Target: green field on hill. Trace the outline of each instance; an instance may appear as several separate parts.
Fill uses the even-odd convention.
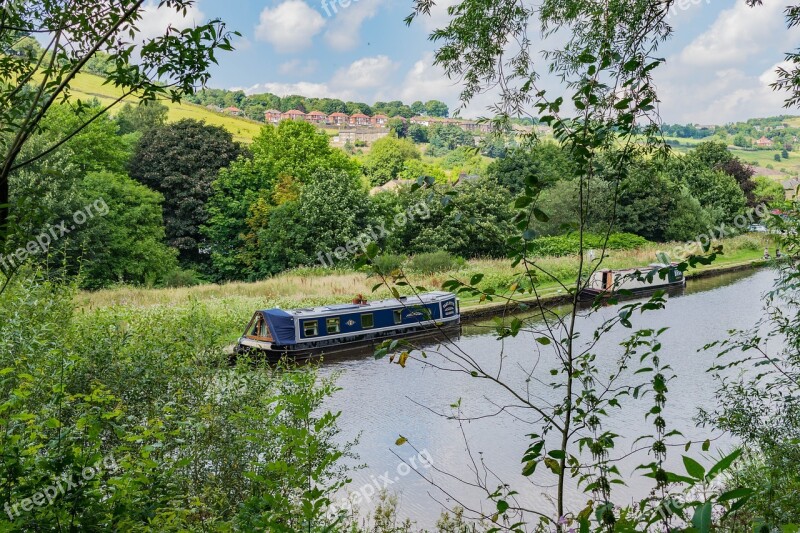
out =
[[[260,130],[263,124],[248,119],[230,116],[210,110],[198,105],[187,103],[175,103],[165,100],[161,102],[169,107],[168,121],[175,121],[186,119],[192,119],[204,121],[208,124],[222,127],[231,132],[237,141],[249,143]],[[122,90],[104,82],[104,78],[92,74],[80,73],[71,85],[71,98],[85,101],[95,98],[103,104],[109,104],[122,94]],[[134,103],[138,100],[132,96],[125,100]],[[117,106],[110,111],[112,115],[118,110]]]

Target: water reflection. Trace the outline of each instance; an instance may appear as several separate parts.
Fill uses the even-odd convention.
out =
[[[529,443],[526,435],[537,430],[538,425],[521,411],[483,418],[515,400],[506,391],[490,382],[452,371],[454,365],[436,354],[437,345],[429,347],[428,359],[435,367],[411,361],[405,369],[385,361],[375,361],[368,352],[348,359],[330,359],[324,364],[323,373],[342,372],[338,383],[343,389],[328,403],[330,408],[342,411],[343,438],[351,439],[361,432],[357,451],[368,468],[353,474],[355,488],[398,466],[396,440],[400,434],[429,453],[434,466],[470,481],[476,481],[470,465],[483,459],[492,472],[519,491],[519,498],[531,507],[547,512],[553,507],[549,497],[556,476],[540,471],[531,479],[522,477],[520,460]],[[711,436],[710,430],[695,427],[693,420],[699,406],[712,406],[715,384],[706,370],[711,364],[711,355],[697,351],[706,343],[724,337],[729,329],[750,327],[761,315],[761,295],[772,286],[773,274],[768,270],[731,273],[713,278],[690,281],[683,295],[670,297],[666,309],[634,317],[634,328],[670,328],[663,336],[663,357],[679,376],[671,383],[664,415],[669,425],[693,439]],[[503,379],[517,390],[528,390],[542,402],[554,402],[557,397],[549,387],[538,384],[534,378],[549,382],[549,369],[554,366],[554,355],[536,343],[533,334],[525,333],[498,343],[491,319],[466,324],[450,349],[463,351],[487,368],[499,369],[502,360]],[[387,487],[399,495],[401,516],[409,516],[421,526],[431,527],[441,511],[440,503],[449,504],[448,497],[414,474],[395,480]],[[630,452],[635,438],[651,429],[643,414],[650,404],[639,404],[620,409],[604,427],[619,434],[615,452]],[[632,331],[616,327],[595,347],[598,366],[610,373],[616,369],[621,351],[620,344]],[[462,501],[474,508],[491,509],[479,492],[448,477],[434,473],[434,479]],[[608,306],[593,315],[578,317],[582,339],[587,339],[602,322],[616,315],[618,306]],[[615,489],[624,502],[644,497],[653,484],[637,475],[624,487]],[[650,460],[645,454],[634,454],[619,465],[625,478],[632,475],[636,466]],[[452,413],[451,405],[460,400],[462,411],[473,419],[462,424],[439,415]],[[573,489],[569,497],[573,510],[583,508],[588,497]],[[728,449],[732,444],[725,435],[715,440],[711,452]],[[672,467],[679,469],[681,449],[671,453]]]

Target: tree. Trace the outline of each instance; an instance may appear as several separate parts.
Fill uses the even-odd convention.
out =
[[[276,195],[279,182],[300,192],[321,171],[343,172],[357,178],[361,173],[359,165],[342,151],[331,147],[329,137],[310,124],[297,121],[284,121],[277,125],[265,125],[250,147],[252,157],[236,160],[227,168],[221,169],[218,177],[212,186],[212,194],[207,206],[209,217],[205,233],[209,238],[215,272],[218,279],[247,279],[253,276],[253,263],[248,257],[244,246],[252,232],[246,221],[252,216],[251,208],[258,200],[266,206],[278,206],[292,195]]]
[[[114,173],[124,172],[132,151],[131,140],[116,134],[117,125],[106,115],[102,115],[87,125],[56,150],[13,172],[10,177],[11,203],[17,208],[12,218],[16,231],[10,235],[7,242],[13,248],[27,241],[49,224],[55,224],[70,217],[72,213],[82,207],[79,202],[80,184],[86,173],[107,171]],[[41,129],[29,139],[20,154],[23,159],[35,156],[79,127],[84,119],[67,104],[55,104],[40,123]],[[99,104],[87,102],[86,113],[92,113],[99,109]],[[60,249],[59,244],[52,244],[51,252]]]
[[[543,190],[537,202],[540,210],[548,216],[546,221],[533,220],[530,227],[539,235],[558,235],[579,230],[581,215],[578,209],[580,190],[580,182],[576,180],[563,179],[549,184],[547,188]],[[613,200],[611,187],[609,183],[596,177],[584,187],[584,192],[589,198],[585,224],[587,231],[594,232],[600,234],[608,231],[611,217],[611,207]],[[639,232],[631,231],[631,226],[622,225],[620,231]],[[626,215],[625,219],[630,221],[630,215]],[[537,174],[525,174],[530,177]]]
[[[388,127],[391,133],[396,137],[402,139],[408,137],[408,122],[399,118],[391,118],[388,122]]]
[[[758,204],[753,193],[756,185],[752,178],[755,172],[752,167],[743,163],[737,158],[733,158],[725,162],[718,164],[715,168],[727,174],[735,179],[746,198],[748,206],[754,207]]]
[[[533,179],[542,187],[547,187],[563,179],[570,179],[574,174],[574,163],[570,161],[568,154],[557,145],[550,142],[542,142],[530,149],[524,148],[513,149],[506,157],[491,163],[487,170],[487,175],[515,195],[523,191],[526,181]]]
[[[0,80],[13,81],[0,86],[0,123],[4,126],[7,137],[0,152],[0,230],[4,237],[8,232],[10,174],[52,152],[87,125],[114,105],[134,93],[148,101],[162,95],[176,101],[206,82],[217,50],[231,50],[231,36],[220,19],[182,30],[169,26],[162,35],[136,40],[139,31],[137,25],[146,6],[145,0],[122,0],[99,9],[93,2],[66,3],[42,2],[20,1],[3,3],[0,30],[0,49],[8,50],[25,34],[47,35],[46,44],[37,57],[25,55],[6,55],[0,65]],[[54,104],[68,94],[74,78],[100,50],[108,54],[111,67],[105,73],[108,83],[121,89],[122,95],[110,104],[88,115],[80,105],[75,108],[83,117],[76,129],[23,160],[20,154]],[[158,4],[159,15],[184,11],[193,5],[193,0],[174,0]]]
[[[779,162],[781,162],[781,155],[779,154],[775,154],[774,157],[774,161]]]
[[[105,172],[88,174],[83,181],[81,189],[84,204],[91,205],[101,199],[107,206],[107,214],[92,218],[80,232],[78,242],[73,245],[78,251],[83,250],[82,278],[84,287],[95,289],[116,283],[151,284],[177,267],[176,252],[163,243],[165,236],[161,204],[163,196],[141,185],[124,175]]]
[[[416,115],[423,115],[425,112],[425,104],[420,101],[416,101],[412,103],[410,107],[412,112]]]
[[[420,124],[410,124],[408,127],[408,137],[415,143],[427,143],[429,139],[429,128]]]
[[[413,159],[420,159],[420,154],[414,145],[410,141],[387,136],[376,141],[364,161],[364,171],[373,185],[382,185],[398,176],[403,169],[405,161]]]
[[[789,157],[788,151],[784,148],[781,153],[781,157],[784,159],[788,159]]]
[[[449,110],[448,106],[444,103],[440,101],[436,100],[431,100],[425,103],[425,112],[428,116],[437,117],[449,117]]]
[[[429,151],[430,155],[440,156],[448,151],[453,150],[461,146],[474,146],[474,139],[473,135],[457,126],[453,124],[442,125],[440,124],[435,124],[429,127],[429,140],[430,144]]]
[[[121,108],[116,116],[116,120],[118,125],[118,132],[122,135],[135,132],[139,132],[145,134],[155,127],[163,126],[166,122],[169,108],[160,102],[156,101],[142,101],[138,105],[134,105],[127,103]]]
[[[369,199],[357,177],[343,171],[320,170],[304,188],[296,200],[288,201],[259,214],[254,211],[250,223],[254,238],[251,242],[254,277],[264,277],[292,267],[317,263],[340,247],[345,247],[366,231]],[[356,257],[351,253],[350,259],[343,259],[345,263],[352,262]],[[265,204],[256,204],[259,209],[264,210]]]
[[[397,213],[419,212],[428,216],[417,216],[401,227],[396,227],[391,237],[390,250],[396,253],[423,253],[443,251],[462,257],[503,257],[505,240],[513,233],[512,219],[514,215],[510,204],[508,191],[485,179],[481,179],[454,186],[445,186],[444,191],[432,195],[425,188],[414,191],[401,190],[396,196],[396,207],[378,214],[386,227],[393,227],[392,221]]]
[[[219,169],[227,166],[242,154],[242,148],[233,139],[231,133],[219,126],[212,126],[190,119],[184,119],[178,122],[150,130],[139,141],[129,167],[130,176],[164,196],[163,213],[168,244],[179,251],[181,261],[188,265],[200,265],[210,259],[201,251],[208,246],[201,232],[201,226],[207,222],[208,217],[205,206],[212,191],[211,186],[217,176]]]
[[[786,198],[786,192],[781,184],[769,178],[762,176],[754,178],[755,188],[753,191],[754,200],[756,205],[763,203],[770,205],[779,202],[783,202]]]

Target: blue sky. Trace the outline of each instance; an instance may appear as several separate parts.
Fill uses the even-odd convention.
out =
[[[447,21],[446,6],[458,0],[442,0],[430,18],[421,19],[407,28],[402,19],[412,11],[408,0],[338,0],[327,0],[327,10],[320,0],[199,0],[186,19],[221,18],[242,35],[235,52],[220,54],[220,65],[212,70],[211,87],[320,97],[325,96],[368,102],[399,99],[405,101],[441,99],[454,109],[458,104],[459,86],[448,79],[431,63],[435,46],[427,38],[431,30]],[[657,72],[662,118],[668,122],[722,123],[746,118],[796,112],[782,109],[783,96],[769,89],[775,66],[783,60],[783,53],[799,46],[800,29],[786,30],[783,15],[784,4],[766,0],[762,7],[748,8],[742,0],[681,0],[676,3],[669,20],[675,31],[673,38],[660,49],[668,63]],[[472,101],[461,114],[474,117],[485,115],[487,106],[497,99],[491,92]],[[165,23],[151,2],[152,17],[143,20],[143,29]],[[170,20],[178,26],[184,21]]]

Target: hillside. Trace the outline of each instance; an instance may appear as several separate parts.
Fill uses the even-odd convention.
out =
[[[166,100],[162,102],[169,107],[168,121],[175,121],[187,118],[205,121],[208,124],[223,127],[232,133],[235,140],[248,143],[252,141],[253,137],[257,134],[263,125],[252,120],[230,116],[215,112],[198,105],[187,103],[176,104]],[[84,100],[94,98],[98,99],[102,104],[108,104],[123,94],[121,90],[111,85],[105,84],[102,77],[90,74],[80,73],[72,84],[72,97]],[[135,97],[129,97],[126,101],[135,102]],[[114,115],[115,109],[110,112]]]

